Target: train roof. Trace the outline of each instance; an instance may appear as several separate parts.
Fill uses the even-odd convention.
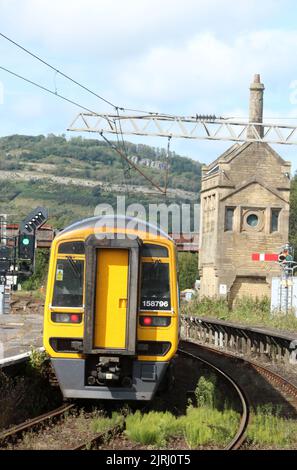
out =
[[[74,231],[89,228],[95,228],[97,224],[101,225],[103,220],[106,227],[112,227],[116,226],[120,228],[125,228],[128,223],[134,222],[136,226],[137,230],[148,233],[153,234],[157,236],[161,236],[173,242],[175,241],[164,231],[159,227],[155,225],[134,217],[124,216],[118,216],[107,215],[103,216],[97,216],[81,220],[74,223],[70,225],[57,234],[57,236],[63,235],[72,231]]]

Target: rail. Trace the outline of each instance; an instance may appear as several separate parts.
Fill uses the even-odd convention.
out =
[[[240,402],[241,406],[241,416],[238,428],[236,433],[232,440],[225,446],[224,450],[236,450],[240,448],[245,440],[246,435],[246,431],[248,427],[250,417],[249,404],[246,397],[244,393],[239,386],[233,379],[233,378],[220,368],[200,357],[200,356],[187,351],[180,347],[178,351],[180,355],[181,354],[186,357],[190,357],[199,361],[206,365],[224,378],[235,391]]]
[[[225,450],[233,450],[241,448],[245,441],[250,421],[252,421],[258,402],[254,398],[263,395],[263,391],[266,386],[266,394],[269,386],[279,395],[274,395],[274,401],[276,396],[281,397],[284,403],[289,404],[291,413],[291,408],[297,410],[297,385],[289,379],[277,373],[268,366],[265,366],[248,359],[235,357],[233,353],[220,350],[207,346],[199,344],[190,340],[180,340],[180,349],[192,354],[198,359],[204,361],[223,373],[233,381],[242,395],[241,400],[242,405],[240,425],[236,434]],[[270,404],[272,395],[264,395]],[[258,380],[261,375],[265,381]],[[252,415],[250,418],[250,409]]]
[[[76,406],[73,404],[65,404],[54,410],[48,412],[44,414],[20,424],[0,433],[0,449],[7,447],[9,444],[14,443],[25,433],[29,431],[38,431],[42,427],[46,426],[50,422],[54,420],[59,420],[65,416],[65,414]]]

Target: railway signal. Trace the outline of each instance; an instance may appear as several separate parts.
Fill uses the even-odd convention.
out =
[[[18,255],[19,259],[24,260],[34,260],[35,248],[35,234],[31,234],[29,235],[23,233],[19,235],[19,242],[18,246],[19,250]]]
[[[20,233],[25,234],[34,234],[37,229],[38,229],[47,221],[48,217],[48,212],[46,208],[40,207],[38,207],[32,211],[23,221],[20,226]]]
[[[287,243],[283,245],[278,253],[252,253],[252,261],[275,261],[279,265],[281,272],[280,278],[272,278],[272,294],[271,309],[272,313],[276,309],[283,311],[287,314],[293,307],[293,295],[296,288],[294,281],[294,272],[297,268],[297,264],[294,260],[294,252],[293,247]]]
[[[21,222],[20,226],[20,230],[18,238],[18,250],[19,268],[19,272],[27,277],[34,273],[35,256],[36,236],[36,230],[40,228],[48,219],[48,212],[46,208],[41,207],[37,207]]]
[[[1,274],[5,273],[4,274],[10,269],[11,261],[11,249],[6,246],[0,246],[0,272]]]
[[[260,261],[264,262],[271,261],[277,262],[281,270],[281,274],[280,278],[272,278],[272,291],[277,290],[277,302],[271,303],[271,310],[273,311],[276,304],[279,311],[284,310],[286,315],[293,306],[294,272],[297,268],[297,264],[294,260],[294,251],[291,245],[287,243],[281,249],[278,253],[252,253],[252,261]]]
[[[288,245],[287,244],[279,254],[278,257],[278,262],[282,264],[285,263],[285,264],[292,263],[293,261],[292,248]]]
[[[251,258],[252,256],[252,261],[275,261],[279,263],[280,264],[288,264],[293,263],[293,258],[292,249],[289,245],[285,245],[279,253],[252,253]]]

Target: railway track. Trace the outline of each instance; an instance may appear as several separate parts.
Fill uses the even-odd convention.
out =
[[[179,356],[190,358],[198,361],[211,369],[233,388],[240,406],[241,418],[236,434],[224,450],[233,450],[241,448],[245,442],[246,434],[251,419],[252,409],[256,409],[259,399],[263,396],[277,402],[281,397],[287,403],[289,408],[294,409],[297,417],[297,387],[280,375],[266,367],[253,361],[236,356],[232,353],[219,350],[187,340],[181,340],[178,352]],[[72,404],[67,404],[8,430],[0,434],[0,448],[4,449],[18,444],[27,432],[36,433],[51,423],[59,423],[68,411],[75,411],[76,405]],[[121,434],[125,428],[125,421],[123,423],[94,436],[83,437],[79,443],[69,448],[75,451],[94,448]],[[263,386],[270,386],[270,392]],[[268,394],[273,392],[275,396]]]
[[[180,343],[180,351],[184,354],[191,355],[201,361],[216,369],[222,374],[226,376],[239,390],[239,394],[242,404],[242,415],[240,425],[237,433],[233,440],[226,448],[227,450],[238,449],[243,445],[250,420],[251,412],[252,407],[255,411],[259,404],[264,404],[261,400],[271,401],[276,403],[282,399],[288,409],[284,411],[294,416],[296,420],[297,416],[297,386],[289,380],[267,367],[252,360],[238,357],[229,352],[219,350],[189,341],[182,340]],[[270,394],[266,391],[270,388]]]
[[[65,404],[56,409],[34,418],[12,428],[0,434],[0,449],[6,448],[10,444],[15,444],[26,433],[32,431],[36,432],[50,423],[54,421],[58,421],[64,417],[66,413],[75,408],[75,404]]]
[[[241,406],[241,417],[237,432],[231,442],[230,441],[224,450],[235,450],[240,448],[243,443],[245,439],[245,434],[249,423],[250,415],[249,404],[247,399],[244,393],[235,381],[226,373],[222,369],[215,366],[215,365],[192,352],[186,351],[185,349],[179,348],[178,353],[184,356],[192,359],[197,360],[213,370],[223,378],[235,391]]]
[[[203,351],[210,353],[213,357],[220,357],[232,360],[232,359],[239,364],[248,365],[251,369],[255,371],[275,385],[280,389],[286,394],[296,400],[296,407],[297,405],[297,385],[268,367],[270,366],[261,364],[253,360],[236,356],[232,353],[212,348],[204,345],[197,344],[194,342],[181,340],[182,345],[189,344],[193,347],[198,348],[200,352]]]
[[[69,411],[73,411],[77,408],[75,404],[66,404],[58,408],[14,427],[0,434],[0,449],[4,449],[10,446],[18,445],[18,442],[23,438],[26,433],[36,433],[53,423],[58,424],[65,416]],[[67,449],[68,450],[77,451],[82,450],[91,449],[121,433],[122,433],[125,428],[125,424],[123,421],[123,424],[117,425],[103,432],[99,433],[93,437],[87,439],[82,442]]]
[[[99,444],[106,442],[106,440],[112,439],[114,437],[120,434],[124,431],[125,427],[125,423],[121,424],[123,425],[118,425],[110,429],[99,434],[93,438],[90,439],[78,445],[71,448],[70,450],[77,451],[84,450],[88,450],[96,448]]]
[[[0,435],[0,448],[4,449],[8,447],[18,447],[19,442],[23,439],[26,433],[37,433],[52,423],[58,424],[66,413],[77,408],[73,403],[69,405],[64,405],[50,412],[14,427],[5,432]],[[229,385],[234,388],[241,405],[242,416],[238,430],[231,442],[226,446],[226,450],[239,448],[244,439],[244,433],[248,422],[249,414],[249,409],[244,395],[234,381],[225,373],[214,365],[191,353],[180,349],[179,355],[201,361],[207,368],[214,370],[216,374],[220,374]],[[81,439],[81,442],[72,446],[68,450],[78,451],[88,449],[93,449],[122,434],[125,428],[125,419],[123,422],[108,430],[91,437]],[[142,412],[147,409],[147,404],[142,410]]]

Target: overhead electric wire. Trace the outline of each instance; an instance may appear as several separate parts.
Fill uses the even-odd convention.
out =
[[[0,32],[0,36],[12,44],[31,56],[53,70],[54,71],[72,82],[86,91],[90,93],[111,106],[117,110],[126,111],[137,112],[150,115],[158,115],[166,117],[170,117],[170,114],[158,112],[148,111],[130,108],[122,107],[116,105],[110,101],[68,75],[52,65],[48,62],[26,48],[14,40],[10,38],[4,34]],[[226,120],[233,119],[248,119],[248,117],[228,116],[230,117],[218,117],[214,116],[215,119],[222,119]],[[267,117],[267,119],[280,120],[293,120],[297,119],[297,115],[296,117]],[[82,107],[86,110],[87,108]]]
[[[159,192],[164,193],[164,190],[159,186],[149,177],[138,168],[133,162],[129,160],[123,152],[119,149],[110,141],[104,136],[103,131],[101,131],[100,134],[105,141],[124,159],[129,163],[131,167],[132,167],[138,172],[159,191]]]
[[[86,91],[95,96],[106,103],[111,106],[116,110],[126,111],[137,112],[149,115],[158,115],[166,117],[171,116],[167,113],[162,113],[158,112],[141,110],[137,109],[129,108],[118,106],[92,90],[86,86],[74,79],[70,76],[60,70],[39,56],[20,44],[16,41],[10,38],[4,34],[0,32],[0,36],[15,46],[31,56],[60,75],[69,80]]]
[[[268,116],[264,116],[263,119],[278,120],[297,120],[297,116],[295,117],[280,117],[282,116],[276,117]],[[231,116],[227,117],[222,118],[225,120],[238,119],[242,119],[248,121],[249,121],[249,117],[247,116]],[[263,124],[265,127],[265,122],[262,122],[258,123],[254,123],[257,124]]]
[[[111,106],[117,110],[138,112],[146,114],[161,114],[165,116],[166,115],[162,113],[158,113],[150,111],[138,110],[130,108],[121,107],[116,105],[102,96],[92,90],[86,86],[71,77],[46,61],[36,54],[32,52],[17,42],[0,32],[0,36],[2,37],[23,51],[42,63],[60,75],[69,80],[86,91],[90,93]]]
[[[96,112],[87,108],[79,103],[72,100],[43,86],[43,85],[39,84],[0,65],[0,70],[3,70],[19,79],[31,84],[47,92],[68,102],[89,112],[95,115],[97,114]],[[104,139],[121,157],[125,159],[127,163],[137,171],[148,181],[156,188],[163,193],[164,191],[147,176],[133,163],[129,160],[127,156],[113,144],[101,133],[100,134]]]
[[[126,178],[126,172],[127,168],[125,166],[125,162],[127,166],[127,162],[121,157],[121,161],[123,174],[123,183],[126,189],[126,192],[128,196],[129,194],[129,190]],[[116,135],[118,147],[120,148],[121,143],[120,142],[119,134],[116,123],[115,121],[114,123],[116,131]],[[128,164],[128,168],[130,171],[130,164]],[[125,152],[125,154],[128,160],[128,156]],[[125,151],[125,147],[124,150]],[[130,175],[129,176],[130,178]]]
[[[117,107],[111,102],[100,95],[94,92],[87,87],[82,84],[69,76],[55,67],[53,66],[43,59],[27,49],[15,41],[0,32],[0,36],[2,37],[16,46],[34,58],[53,70],[65,78],[71,81],[77,85],[95,96],[106,103],[115,108]]]
[[[160,188],[152,179],[145,175],[135,164],[130,161],[124,140],[119,111],[129,111],[140,112],[149,115],[160,115],[164,117],[168,117],[168,114],[151,112],[121,107],[117,106],[113,103],[63,72],[46,61],[17,42],[0,32],[0,36],[29,55],[54,71],[54,72],[69,80],[89,93],[113,107],[117,113],[122,144],[123,152],[113,144],[101,134],[105,141],[109,143],[117,153],[121,156],[123,164],[124,184],[128,193],[128,186],[126,180],[126,174],[130,178],[130,169],[133,168],[138,172],[149,182],[166,196],[168,180],[168,167],[166,168],[165,185],[165,191]],[[0,65],[0,69],[28,83],[37,87],[42,90],[47,92],[92,114],[96,115],[97,113],[93,111],[77,102],[58,93],[55,84],[55,91],[48,88]],[[120,146],[118,131],[115,119],[114,121],[116,129],[118,146]],[[124,168],[124,159],[126,162],[128,168]]]
[[[70,103],[95,115],[97,115],[98,114],[94,111],[89,109],[79,103],[72,100],[54,91],[53,91],[46,87],[23,76],[12,71],[0,65],[0,69],[20,79],[37,87],[41,89]]]
[[[125,167],[124,162],[122,159],[123,165],[123,169],[125,182],[126,184],[126,177],[128,174],[129,183],[131,183],[131,178],[130,171],[131,167],[129,158],[128,157],[128,153],[125,142],[122,129],[121,121],[119,118],[119,125],[121,137],[122,145],[124,152],[128,162],[129,162],[126,168]],[[119,108],[116,109],[118,117],[120,117],[119,114]],[[128,194],[129,194],[129,192],[127,184],[126,185],[126,186]],[[114,122],[114,123],[116,127],[116,122]]]
[[[127,157],[128,159],[128,154],[125,143],[123,135],[122,127],[119,113],[119,108],[116,108],[117,113],[119,122],[119,125],[121,137],[123,147],[125,154]],[[116,126],[116,123],[115,124]]]
[[[168,139],[167,145],[167,149],[165,163],[166,167],[165,168],[165,196],[167,196],[168,181],[169,171],[169,166],[170,152],[170,148],[171,136],[169,136]]]
[[[151,111],[147,111],[119,106],[113,103],[107,99],[100,95],[81,83],[74,79],[70,76],[60,70],[39,56],[20,44],[16,41],[10,38],[4,34],[0,32],[0,36],[18,48],[34,58],[60,75],[69,80],[75,84],[104,102],[109,105],[113,107],[116,111],[120,110],[124,112],[127,111],[142,113],[146,115],[157,115],[165,117],[170,117],[170,114]],[[215,115],[211,117],[218,119]],[[219,119],[226,119],[221,117]]]

